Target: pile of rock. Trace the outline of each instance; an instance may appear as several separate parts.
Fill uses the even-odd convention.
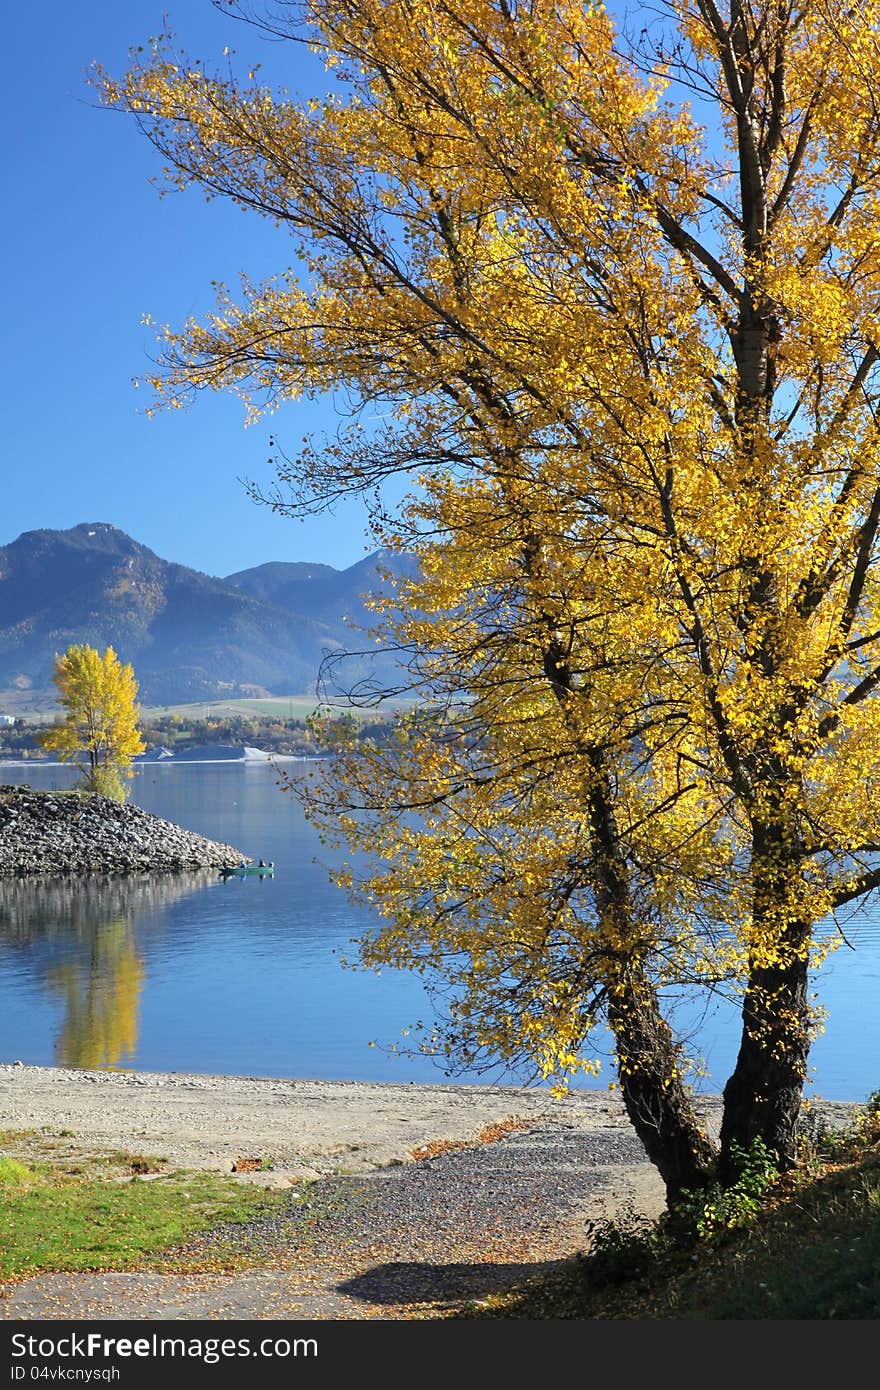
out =
[[[0,877],[67,873],[172,872],[235,864],[247,858],[235,847],[208,839],[159,818],[130,803],[121,804],[100,796],[84,796],[77,793],[38,792],[15,787],[0,787]]]

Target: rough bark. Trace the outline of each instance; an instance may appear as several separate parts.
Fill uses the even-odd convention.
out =
[[[665,1184],[668,1204],[674,1206],[684,1190],[703,1187],[710,1178],[716,1154],[696,1114],[682,1075],[682,1055],[661,1012],[657,994],[643,967],[645,946],[634,927],[627,868],[620,844],[607,776],[599,750],[594,750],[590,758],[594,774],[590,799],[591,825],[594,836],[597,910],[615,938],[622,942],[617,962],[610,972],[608,1020],[616,1042],[621,1093],[631,1122]]]
[[[796,1164],[796,1132],[811,1040],[808,998],[808,958],[812,927],[793,916],[798,889],[801,852],[796,829],[782,817],[753,826],[753,863],[754,867],[753,920],[757,940],[763,940],[777,958],[770,964],[750,962],[742,1015],[743,1027],[738,1060],[724,1090],[724,1111],[721,1133],[720,1175],[723,1182],[735,1175],[733,1144],[746,1151],[757,1138],[776,1153],[781,1170]]]
[[[691,1097],[682,1080],[681,1053],[661,1012],[655,991],[635,966],[628,967],[608,1012],[618,1051],[620,1087],[629,1119],[666,1186],[667,1204],[673,1208],[684,1192],[705,1186],[712,1174],[716,1152],[694,1111]]]
[[[721,1132],[720,1176],[723,1182],[736,1175],[731,1148],[734,1143],[746,1151],[757,1138],[776,1153],[781,1170],[789,1169],[796,1164],[796,1133],[810,1044],[806,958],[795,958],[788,965],[753,969],[744,1002],[742,1039],[736,1065],[724,1089],[724,1111]]]

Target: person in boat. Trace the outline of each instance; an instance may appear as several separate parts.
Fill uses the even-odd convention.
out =
[[[260,858],[258,867],[262,868],[263,867],[268,867],[262,858]]]

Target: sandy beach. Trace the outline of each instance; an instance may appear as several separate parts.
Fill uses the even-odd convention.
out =
[[[379,1083],[122,1071],[100,1071],[0,1063],[0,1130],[42,1129],[57,1134],[63,1131],[87,1147],[122,1149],[163,1157],[176,1167],[230,1172],[239,1157],[257,1157],[271,1161],[276,1181],[364,1171],[413,1160],[422,1147],[440,1141],[478,1142],[482,1130],[506,1120],[553,1121],[587,1132],[632,1131],[618,1091],[585,1088],[556,1099],[544,1088],[488,1085]],[[718,1130],[721,1098],[708,1096],[698,1101],[711,1133]],[[821,1109],[833,1123],[843,1124],[853,1104],[822,1101]]]
[[[480,1085],[375,1083],[116,1071],[104,1072],[14,1064],[0,1065],[0,1130],[42,1129],[66,1134],[88,1148],[124,1149],[167,1158],[175,1167],[230,1171],[240,1157],[270,1159],[273,1173],[261,1180],[280,1182],[340,1172],[354,1173],[412,1160],[420,1148],[439,1141],[478,1142],[482,1130],[506,1120],[557,1121],[590,1131],[630,1128],[618,1093],[605,1090],[581,1090],[559,1100],[540,1088]]]

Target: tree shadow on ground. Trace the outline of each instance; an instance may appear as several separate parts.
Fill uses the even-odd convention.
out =
[[[413,1261],[390,1262],[376,1266],[335,1286],[336,1291],[375,1305],[426,1304],[452,1308],[465,1301],[480,1298],[517,1287],[535,1277],[545,1275],[561,1268],[567,1261],[557,1259],[537,1262],[486,1263],[433,1263]]]

